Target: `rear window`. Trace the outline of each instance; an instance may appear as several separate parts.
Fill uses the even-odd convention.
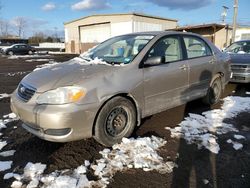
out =
[[[212,55],[212,51],[211,50],[206,43],[202,40],[196,37],[190,36],[184,36],[184,40],[187,52],[188,59],[189,58],[195,58],[199,57],[208,56]]]

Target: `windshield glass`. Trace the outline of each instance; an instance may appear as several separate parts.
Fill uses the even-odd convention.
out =
[[[234,43],[225,50],[225,52],[231,53],[246,54],[250,54],[250,41],[239,41],[241,42],[236,42]]]
[[[80,57],[84,58],[85,60],[99,58],[97,59],[101,59],[106,62],[112,64],[127,64],[131,62],[136,56],[145,46],[154,36],[150,35],[123,35],[125,36],[120,36],[112,38],[100,44],[92,49],[86,53],[82,54]]]

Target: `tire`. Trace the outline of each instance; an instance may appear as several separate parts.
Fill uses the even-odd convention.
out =
[[[9,51],[7,54],[11,56],[14,55],[13,51]]]
[[[222,84],[220,76],[216,76],[212,81],[210,84],[210,86],[205,97],[203,98],[203,102],[208,105],[212,105],[218,103],[220,99],[222,92]]]
[[[109,147],[121,141],[123,137],[129,137],[132,133],[136,124],[136,112],[134,104],[130,101],[125,98],[121,97],[115,97],[109,101],[103,106],[98,115],[96,121],[94,129],[94,138],[100,143],[104,145]]]

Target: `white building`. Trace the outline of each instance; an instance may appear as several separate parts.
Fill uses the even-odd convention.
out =
[[[66,52],[73,53],[80,53],[105,40],[111,37],[129,33],[147,31],[161,31],[169,29],[177,28],[177,20],[142,14],[134,13],[129,13],[127,14],[116,14],[94,15],[85,17],[65,23],[65,42]]]
[[[250,40],[250,26],[240,26],[236,29],[235,40],[235,41],[244,40],[248,40],[246,39]]]

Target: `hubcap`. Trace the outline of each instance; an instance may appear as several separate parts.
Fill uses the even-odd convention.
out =
[[[113,137],[118,136],[123,132],[127,124],[127,122],[128,118],[127,113],[124,108],[120,107],[116,107],[118,108],[113,109],[110,113],[107,119],[106,126],[106,131],[109,135]]]

